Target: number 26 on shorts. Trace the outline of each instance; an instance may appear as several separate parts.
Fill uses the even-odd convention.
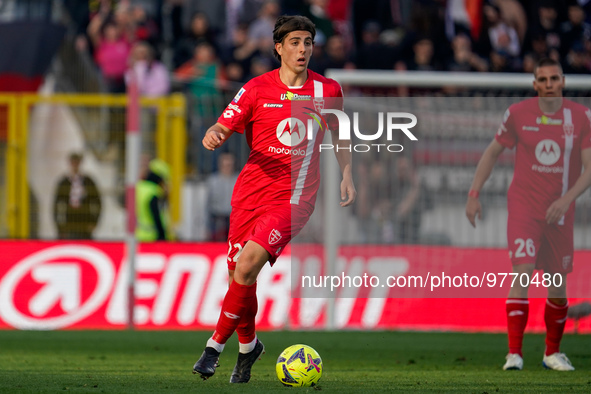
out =
[[[529,256],[534,258],[536,254],[535,249],[535,245],[531,237],[526,240],[519,238],[514,241],[517,246],[514,257],[517,258]]]

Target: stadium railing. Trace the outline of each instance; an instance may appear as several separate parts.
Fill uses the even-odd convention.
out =
[[[59,94],[51,95],[17,94],[0,96],[0,140],[0,164],[3,169],[0,179],[0,186],[5,192],[0,200],[0,236],[11,238],[54,238],[55,232],[51,213],[56,184],[59,178],[67,173],[67,155],[72,152],[83,152],[85,157],[82,170],[94,178],[104,199],[101,220],[95,233],[99,239],[122,239],[124,235],[123,207],[124,195],[125,115],[126,95]],[[181,215],[181,188],[186,172],[185,150],[186,146],[186,109],[185,97],[179,93],[165,97],[141,99],[142,152],[150,156],[161,158],[171,165],[171,175],[169,199],[173,224],[178,223]]]

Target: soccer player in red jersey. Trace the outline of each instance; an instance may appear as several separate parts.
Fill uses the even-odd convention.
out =
[[[566,288],[566,275],[573,270],[573,244],[575,199],[591,185],[591,111],[585,107],[562,97],[565,80],[559,63],[551,59],[541,59],[535,67],[533,87],[539,95],[510,106],[496,135],[479,161],[466,203],[466,215],[474,227],[476,216],[480,218],[482,210],[478,195],[483,185],[488,178],[497,159],[504,149],[516,147],[514,176],[508,192],[508,218],[507,235],[509,251],[514,273],[531,277],[535,269],[542,269],[546,273],[561,275],[561,279],[550,283],[545,309],[546,343],[543,365],[549,369],[564,371],[575,370],[565,354],[559,352],[559,348],[564,329],[568,307]],[[521,370],[523,366],[522,342],[529,311],[528,286],[521,287],[521,280],[516,280],[516,286],[511,288],[506,303],[509,350],[503,370]]]
[[[301,16],[282,16],[277,19],[273,34],[275,55],[281,62],[280,68],[252,79],[242,87],[214,125],[209,128],[203,140],[204,147],[209,150],[218,149],[234,132],[245,133],[251,152],[248,159],[237,180],[232,197],[232,210],[230,218],[228,265],[230,286],[224,299],[216,328],[201,357],[193,367],[193,372],[206,379],[215,373],[219,357],[227,340],[236,330],[239,341],[239,357],[229,382],[244,383],[250,380],[251,367],[264,351],[264,347],[255,334],[255,317],[257,312],[256,281],[259,272],[268,261],[272,266],[290,240],[303,228],[313,211],[319,183],[319,146],[322,141],[324,129],[320,130],[320,122],[312,122],[315,132],[309,133],[301,129],[303,124],[292,111],[296,101],[310,101],[310,107],[320,108],[333,97],[342,104],[342,90],[337,82],[307,69],[314,43],[315,27],[309,19]],[[350,150],[335,150],[342,174],[340,206],[349,206],[355,201],[356,193],[352,178]],[[338,146],[338,130],[333,127],[331,131],[333,140]]]

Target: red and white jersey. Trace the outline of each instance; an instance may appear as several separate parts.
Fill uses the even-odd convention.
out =
[[[563,99],[562,107],[553,114],[545,114],[539,109],[538,96],[510,106],[496,135],[496,140],[505,147],[510,148],[516,147],[514,176],[508,192],[508,205],[510,212],[524,213],[533,218],[544,220],[547,209],[554,201],[564,195],[568,189],[572,187],[582,172],[581,150],[591,148],[591,110],[570,100]],[[572,204],[566,215],[574,215],[574,204]],[[559,223],[563,223],[564,217]]]
[[[278,68],[253,79],[244,85],[218,119],[219,123],[236,132],[245,133],[251,151],[248,159],[237,180],[232,197],[232,206],[250,210],[264,205],[289,203],[298,205],[307,204],[313,209],[319,184],[319,145],[323,139],[326,129],[301,110],[302,106],[317,109],[326,104],[322,98],[335,98],[342,103],[342,90],[338,83],[310,70],[305,84],[300,87],[289,87],[280,80]]]

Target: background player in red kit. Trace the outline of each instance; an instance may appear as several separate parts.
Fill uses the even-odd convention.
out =
[[[209,150],[219,148],[234,132],[245,133],[251,150],[248,160],[237,179],[232,198],[232,211],[230,219],[228,265],[230,285],[223,302],[217,326],[202,355],[192,369],[206,380],[215,373],[219,357],[227,340],[236,330],[239,341],[239,356],[230,380],[233,383],[247,383],[250,378],[251,367],[264,351],[264,347],[255,334],[255,317],[257,312],[256,281],[258,274],[268,260],[272,265],[288,243],[303,227],[313,211],[319,183],[319,148],[323,135],[316,125],[312,138],[298,128],[299,121],[292,112],[292,101],[307,100],[311,103],[324,103],[324,98],[336,98],[342,105],[342,91],[337,82],[323,77],[307,68],[312,53],[315,28],[310,20],[301,16],[282,16],[276,22],[273,34],[276,56],[281,62],[281,67],[249,81],[237,94],[214,125],[208,130],[203,140],[203,146]],[[342,173],[340,206],[348,206],[354,202],[356,193],[352,179],[350,152],[340,149],[336,154]],[[333,141],[338,142],[338,130],[332,128]]]
[[[575,199],[591,185],[591,111],[583,106],[563,98],[564,78],[560,64],[552,59],[541,59],[535,68],[533,85],[539,96],[513,105],[506,111],[503,121],[495,137],[479,161],[466,204],[466,215],[474,227],[476,216],[480,217],[482,208],[478,198],[479,192],[489,176],[498,157],[504,149],[516,147],[514,176],[508,192],[508,218],[507,237],[514,273],[532,275],[535,268],[552,274],[559,273],[562,277],[562,286],[548,286],[548,297],[545,308],[546,346],[543,362],[544,367],[561,371],[575,370],[567,358],[559,349],[567,314],[566,274],[572,271],[574,244],[573,240]],[[522,341],[529,310],[528,287],[519,287],[516,280],[516,286],[511,288],[506,304],[508,327],[509,350],[503,370],[523,369]]]

